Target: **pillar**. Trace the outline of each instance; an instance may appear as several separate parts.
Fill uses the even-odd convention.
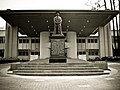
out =
[[[50,52],[49,41],[49,37],[50,33],[48,32],[41,32],[40,35],[40,59],[43,59],[51,57],[50,56]]]
[[[18,54],[18,28],[16,26],[12,27],[11,25],[7,23],[6,26],[5,39],[5,50],[4,54],[5,56],[3,57],[8,58],[17,58]]]
[[[67,50],[67,57],[73,58],[77,58],[77,39],[76,32],[70,31],[68,32],[67,33],[67,39],[69,46]]]
[[[31,37],[29,37],[29,40],[28,49],[29,47],[28,51],[29,55],[29,59],[30,59],[31,51],[32,48]]]
[[[110,23],[108,23],[108,24],[103,27],[104,26],[100,26],[99,29],[99,45],[100,57],[103,58],[101,57],[106,57],[113,56],[112,49],[112,39],[111,32]]]
[[[86,37],[85,40],[85,44],[86,56],[86,60],[90,59],[89,58],[89,54],[88,45],[88,37]]]

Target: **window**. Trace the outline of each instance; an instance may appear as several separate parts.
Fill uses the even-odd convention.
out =
[[[79,39],[77,39],[77,43],[79,43]]]
[[[0,57],[2,57],[3,59],[4,55],[4,49],[0,49]]]
[[[19,50],[18,53],[19,56],[28,56],[29,55],[28,50]]]
[[[97,52],[96,50],[95,55],[98,55],[98,51]]]
[[[22,43],[22,39],[19,39],[19,43]]]
[[[40,43],[40,39],[36,39],[36,43]]]
[[[86,55],[86,52],[85,51],[81,51],[77,53],[80,55]]]
[[[77,39],[77,43],[85,43],[85,39]]]
[[[40,43],[40,39],[33,39],[32,38],[31,43]]]
[[[85,43],[85,39],[82,39],[82,43]]]
[[[84,56],[86,53],[87,52],[83,52]]]
[[[93,50],[91,53],[93,55],[95,55]]]
[[[53,33],[50,33],[50,35],[51,37]]]
[[[97,39],[95,39],[95,43],[97,43]]]
[[[88,39],[88,43],[92,42],[90,41],[92,40]]]
[[[91,39],[91,43],[94,43],[94,39]]]
[[[26,41],[27,40],[23,39],[23,43],[26,43]]]
[[[19,39],[19,43],[29,43],[29,39]]]
[[[5,42],[3,37],[0,37],[0,43],[4,43]]]
[[[98,55],[98,51],[100,50],[89,50],[89,55]]]
[[[98,42],[97,39],[88,39],[88,43],[97,43]]]
[[[38,52],[34,51],[36,52],[31,52],[31,55],[40,55],[40,52]]]
[[[82,52],[79,52],[80,55],[82,55]]]
[[[65,39],[65,42],[67,42],[67,39]]]

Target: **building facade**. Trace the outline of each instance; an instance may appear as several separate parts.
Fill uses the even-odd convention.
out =
[[[100,48],[99,37],[98,35],[96,36],[83,37],[76,35],[77,51],[77,58],[84,59],[84,60],[93,59],[97,57],[100,57]],[[40,37],[29,37],[25,35],[19,35],[18,37],[18,41],[17,56],[19,59],[28,60],[33,58],[31,57],[33,57],[37,56],[35,57],[40,58]],[[1,58],[5,56],[4,54],[5,52],[5,30],[0,30],[0,56]],[[67,40],[65,41],[66,45],[65,51],[66,53],[66,58],[67,56],[67,50],[68,44]],[[48,43],[48,47],[50,47],[50,40]],[[62,33],[66,36],[67,34],[67,32]],[[114,35],[112,34],[113,32],[111,31],[111,35]],[[49,33],[50,36],[53,33]],[[46,52],[46,53],[50,54],[47,52]],[[112,57],[112,54],[111,55]],[[48,57],[49,59],[49,56]]]
[[[7,10],[3,11],[0,11],[0,16],[5,19],[7,23],[6,26],[6,30],[4,31],[0,30],[0,53],[1,57],[8,58],[13,58],[28,59],[32,60],[33,59],[43,59],[50,58],[51,56],[51,43],[50,36],[52,35],[53,31],[53,18],[55,15],[56,10]],[[77,58],[87,60],[91,58],[100,57],[100,58],[105,57],[113,56],[112,45],[112,40],[110,23],[109,22],[119,13],[116,11],[100,11],[80,10],[59,10],[60,13],[61,11],[61,16],[63,20],[62,26],[64,37],[65,35],[65,52],[66,58]],[[90,36],[90,34],[94,33],[98,31],[98,36]],[[27,36],[19,36],[18,32],[19,32],[26,35]]]

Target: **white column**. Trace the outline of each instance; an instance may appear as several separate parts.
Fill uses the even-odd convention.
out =
[[[7,23],[6,22],[6,26],[5,37],[5,47],[4,56],[5,58],[9,58],[9,33],[11,29],[10,25]]]
[[[18,26],[17,28],[16,26],[12,28],[12,41],[13,39],[12,44],[12,51],[11,49],[12,53],[12,57],[17,58],[18,54]]]
[[[5,58],[11,58],[9,57],[16,58],[17,58],[18,54],[18,29],[15,25],[15,27],[13,27],[9,24],[7,22],[6,26],[5,39],[5,53],[4,51],[5,55],[4,53],[5,57],[4,55]]]
[[[106,56],[106,57],[114,55],[112,53],[112,40],[111,33],[110,24],[107,24],[107,25],[103,27],[101,25],[99,28],[99,42],[100,56],[101,58]]]
[[[85,43],[86,47],[85,45],[86,55],[86,60],[90,59],[89,58],[89,54],[88,45],[88,37],[86,37],[85,39]]]
[[[77,58],[77,37],[76,32],[70,31],[68,32],[67,33],[67,39],[69,47],[68,46],[67,53],[67,57],[73,58]]]
[[[109,56],[113,56],[112,43],[112,38],[111,31],[111,27],[110,22],[107,26],[107,30],[108,40],[108,54]]]
[[[99,49],[100,57],[104,57],[105,56],[105,52],[104,49],[105,51],[104,44],[104,29],[101,25],[99,28]]]
[[[40,35],[40,59],[43,59],[51,57],[50,56],[50,52],[49,41],[49,37],[50,33],[48,32],[41,32]]]
[[[30,59],[31,51],[32,48],[31,37],[29,37],[29,45],[28,43],[29,50],[28,51],[29,55],[29,59]]]

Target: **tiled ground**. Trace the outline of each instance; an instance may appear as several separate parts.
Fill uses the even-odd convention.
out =
[[[33,76],[24,76],[10,75],[6,74],[7,69],[9,68],[9,64],[0,64],[0,90],[120,90],[120,63],[111,63],[110,62],[109,67],[112,71],[111,71],[110,75],[90,76]]]

